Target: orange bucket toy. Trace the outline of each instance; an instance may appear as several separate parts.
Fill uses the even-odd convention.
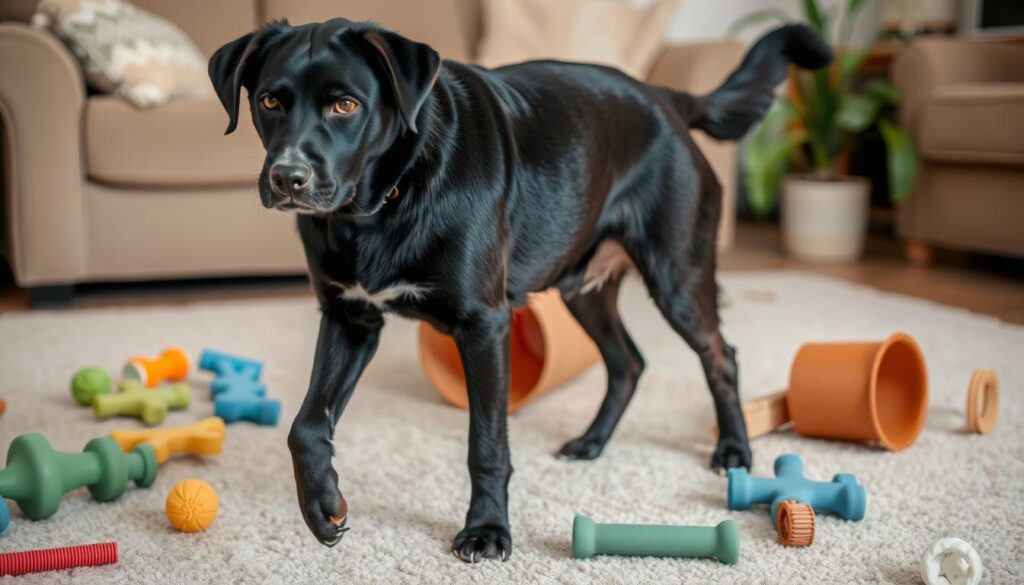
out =
[[[510,382],[509,412],[513,412],[541,395],[568,382],[582,373],[600,359],[599,350],[568,310],[555,288],[544,292],[531,294],[527,305],[514,311],[510,332]],[[419,349],[421,365],[430,383],[448,402],[462,409],[468,409],[466,383],[458,350],[454,340],[424,322],[419,325]]]
[[[928,381],[923,356],[915,340],[905,333],[896,333],[880,342],[844,343],[807,343],[799,349],[791,367],[788,390],[747,403],[743,407],[750,439],[761,436],[792,422],[796,432],[805,436],[859,442],[877,441],[890,451],[900,451],[910,446],[917,438],[925,422],[928,400]]]

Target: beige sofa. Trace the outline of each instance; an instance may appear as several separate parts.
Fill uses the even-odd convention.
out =
[[[921,155],[919,182],[899,210],[898,229],[907,242],[907,255],[913,261],[928,261],[933,246],[1024,257],[1024,47],[965,40],[921,40],[914,43],[897,58],[892,76],[904,94],[900,109],[901,122],[914,136]]]
[[[66,302],[75,283],[253,275],[304,274],[304,257],[290,216],[266,211],[260,206],[254,186],[263,154],[247,116],[235,134],[223,136],[226,116],[216,99],[179,101],[144,112],[115,97],[88,95],[75,57],[53,36],[25,25],[34,10],[35,0],[0,0],[0,125],[3,159],[3,246],[18,285],[30,289],[33,302]],[[135,4],[161,15],[183,28],[206,54],[269,19],[287,17],[293,24],[343,15],[352,19],[372,19],[435,47],[446,58],[471,61],[481,33],[480,0],[132,0]],[[741,59],[742,46],[723,42],[686,46],[665,46],[648,77],[653,83],[704,92],[716,86]],[[733,193],[733,146],[698,138],[729,193],[721,239],[724,247],[732,241]]]

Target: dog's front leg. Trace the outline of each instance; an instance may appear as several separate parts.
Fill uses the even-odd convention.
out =
[[[322,317],[309,388],[299,412],[294,420],[288,439],[289,448],[292,454],[299,504],[306,523],[319,541],[328,546],[337,545],[346,529],[348,506],[338,487],[338,476],[331,462],[334,454],[332,442],[336,424],[346,405],[361,374],[377,349],[382,323],[352,323],[325,312]]]
[[[512,471],[507,432],[507,412],[509,385],[509,352],[508,337],[511,315],[507,306],[488,311],[469,324],[457,327],[453,333],[459,349],[467,384],[470,420],[468,463],[471,480],[471,499],[464,529],[454,539],[452,552],[463,561],[476,562],[485,558],[508,559],[512,549],[507,510],[508,484]]]

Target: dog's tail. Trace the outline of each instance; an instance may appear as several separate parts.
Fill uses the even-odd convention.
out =
[[[832,50],[811,27],[801,24],[790,24],[773,30],[756,42],[746,55],[740,66],[726,80],[722,85],[709,94],[698,96],[676,93],[678,105],[688,116],[691,127],[699,129],[718,139],[739,139],[763,118],[773,101],[775,87],[785,80],[790,62],[807,69],[820,69],[832,61]]]

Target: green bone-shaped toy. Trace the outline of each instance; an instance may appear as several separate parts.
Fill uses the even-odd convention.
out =
[[[0,533],[6,528],[8,512],[4,498],[14,499],[27,518],[34,520],[45,519],[57,513],[63,494],[80,487],[87,487],[94,498],[102,502],[114,500],[124,492],[129,480],[141,487],[149,487],[155,480],[158,467],[153,446],[146,444],[138,445],[129,453],[124,453],[119,443],[109,437],[95,438],[86,445],[83,453],[71,453],[55,451],[42,434],[30,433],[16,437],[9,447],[6,467],[0,471]]]
[[[189,406],[191,390],[187,384],[176,384],[163,388],[148,390],[139,381],[127,380],[121,383],[121,392],[113,394],[100,394],[93,397],[92,406],[97,418],[103,419],[119,415],[137,417],[148,425],[156,425],[164,420],[169,409],[180,409]]]
[[[612,555],[713,558],[727,564],[736,564],[739,560],[740,540],[738,527],[733,519],[726,520],[713,527],[691,526],[612,524],[598,524],[585,515],[576,515],[573,527],[573,557],[583,559],[596,555]]]

